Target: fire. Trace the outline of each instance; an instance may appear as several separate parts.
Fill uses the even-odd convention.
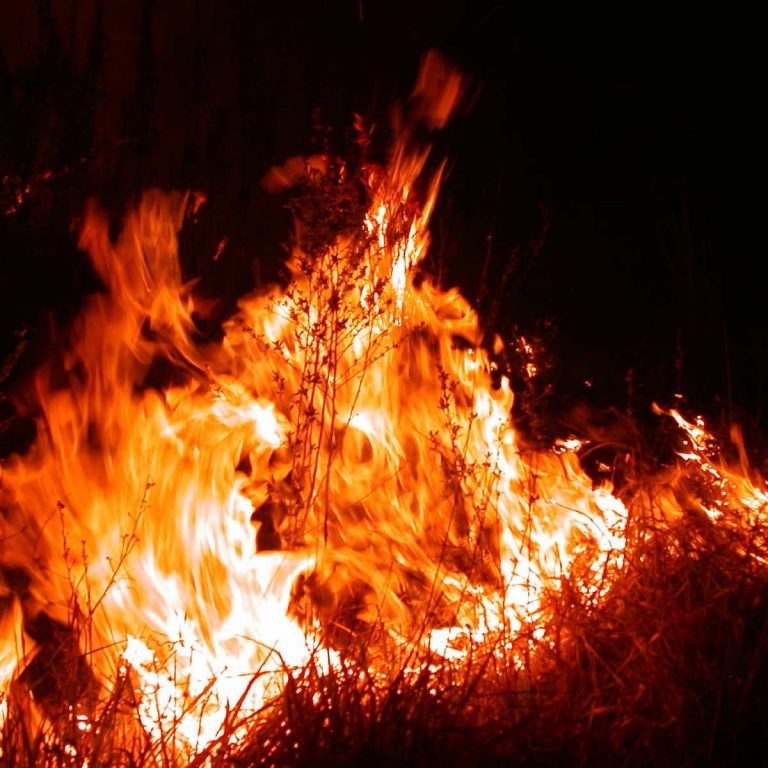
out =
[[[596,488],[578,464],[579,440],[562,441],[550,452],[523,451],[510,418],[514,397],[507,378],[495,382],[476,313],[456,289],[443,290],[418,271],[429,244],[428,226],[440,183],[440,169],[425,183],[428,155],[405,130],[385,167],[362,167],[364,206],[328,236],[319,236],[310,212],[299,212],[288,286],[243,298],[219,342],[199,343],[194,316],[204,310],[191,283],[182,282],[177,237],[190,201],[185,195],[147,192],[113,243],[105,214],[91,206],[80,239],[106,289],[89,299],[57,358],[39,370],[25,404],[39,409],[38,436],[32,449],[3,467],[2,595],[11,606],[0,619],[0,683],[6,692],[36,653],[28,623],[41,614],[66,627],[88,618],[78,646],[102,687],[127,685],[145,731],[158,741],[170,733],[181,748],[195,750],[220,736],[228,711],[257,712],[284,686],[286,672],[312,663],[326,669],[361,645],[360,663],[384,677],[393,654],[460,663],[474,646],[523,660],[533,644],[547,640],[548,597],[565,579],[599,602],[622,566],[628,510],[609,485]],[[422,74],[418,91],[421,111],[435,103],[432,122],[442,124],[461,91],[460,76],[442,72],[437,93]],[[306,185],[332,195],[345,194],[347,169],[330,159],[305,167]],[[704,462],[703,430],[673,413],[692,440],[689,458]],[[164,387],[149,386],[147,373],[161,363],[174,374]],[[742,494],[764,509],[764,492],[740,486]],[[19,591],[7,575],[23,571],[28,583]],[[734,483],[724,469],[715,479]]]

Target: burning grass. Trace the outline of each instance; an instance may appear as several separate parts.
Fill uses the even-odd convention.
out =
[[[151,736],[138,716],[137,677],[124,666],[114,678],[96,686],[88,669],[89,616],[74,617],[68,628],[53,628],[45,640],[53,667],[28,665],[6,695],[7,714],[2,735],[3,765],[502,765],[722,765],[744,762],[766,743],[764,700],[768,622],[765,522],[748,505],[730,510],[728,520],[715,522],[691,500],[682,516],[671,522],[664,520],[664,506],[653,504],[659,478],[645,477],[628,505],[631,512],[624,565],[599,603],[565,578],[547,597],[547,629],[542,641],[503,635],[469,646],[465,655],[455,660],[424,651],[393,651],[385,665],[370,663],[376,654],[369,644],[376,627],[338,653],[318,646],[303,667],[284,666],[282,691],[256,711],[244,711],[237,700],[229,706],[216,737],[193,755],[182,749],[173,717]],[[675,493],[695,500],[701,474],[697,468],[675,477]]]
[[[408,123],[384,167],[360,158],[355,166],[329,156],[285,165],[278,175],[304,190],[293,198],[297,227],[287,285],[243,299],[218,340],[201,340],[196,323],[207,307],[179,270],[177,233],[188,213],[186,196],[149,192],[112,241],[106,217],[91,209],[80,237],[105,288],[87,302],[66,343],[18,402],[37,416],[38,437],[31,449],[3,466],[0,529],[2,761],[16,765],[421,765],[702,764],[735,760],[763,741],[767,492],[747,464],[738,434],[731,436],[739,460],[728,463],[702,422],[659,409],[659,417],[675,427],[675,460],[662,464],[632,445],[624,446],[622,476],[594,481],[579,462],[591,449],[584,434],[543,449],[517,434],[510,376],[498,364],[506,344],[496,337],[487,351],[477,316],[461,294],[436,287],[420,269],[441,170],[428,174],[428,150]],[[414,118],[432,129],[441,126],[461,93],[461,80],[431,56],[413,97]]]

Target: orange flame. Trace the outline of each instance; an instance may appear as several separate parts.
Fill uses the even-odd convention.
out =
[[[396,145],[387,168],[365,167],[366,210],[359,222],[316,242],[300,220],[290,266],[292,278],[286,289],[243,298],[218,344],[196,341],[194,287],[181,282],[177,237],[188,201],[184,195],[147,192],[113,244],[105,215],[90,207],[80,238],[107,290],[89,299],[58,359],[38,371],[30,398],[40,409],[37,442],[28,454],[9,461],[3,471],[2,566],[30,569],[30,586],[0,621],[0,682],[6,689],[17,670],[25,619],[42,612],[65,624],[72,620],[73,601],[92,621],[88,658],[104,685],[121,675],[134,679],[144,729],[156,736],[175,724],[178,741],[195,750],[218,735],[227,705],[256,709],[281,689],[284,669],[309,663],[331,664],[358,637],[367,637],[372,669],[386,649],[415,648],[460,662],[472,645],[509,638],[499,649],[508,654],[546,635],[546,594],[567,577],[598,601],[621,565],[627,509],[608,487],[594,489],[567,440],[551,453],[521,452],[510,417],[514,397],[507,379],[494,386],[477,316],[461,294],[415,276],[429,244],[428,227],[440,180],[440,170],[419,194],[429,153],[409,148],[407,138]],[[443,124],[461,94],[460,78],[431,60],[439,85],[421,76],[417,96],[422,118],[433,127]],[[175,382],[159,390],[146,384],[147,373],[158,360],[171,366]],[[340,186],[344,168],[334,178],[330,160],[322,165],[318,182]]]

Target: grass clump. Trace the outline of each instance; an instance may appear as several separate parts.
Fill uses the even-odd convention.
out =
[[[470,647],[463,659],[449,660],[425,650],[391,653],[385,665],[367,663],[373,658],[367,639],[359,638],[340,652],[319,647],[304,668],[286,668],[282,693],[253,713],[231,706],[217,738],[194,755],[179,749],[171,726],[162,739],[151,739],[138,720],[133,674],[122,667],[108,688],[93,681],[82,635],[89,633],[87,612],[67,626],[32,627],[46,654],[26,666],[3,703],[6,715],[0,739],[0,766],[121,765],[317,766],[554,765],[689,766],[746,764],[767,745],[768,735],[765,694],[768,677],[768,551],[763,511],[752,502],[728,507],[719,520],[706,513],[711,490],[697,465],[660,477],[637,477],[627,484],[625,500],[630,513],[623,565],[602,599],[596,600],[566,577],[546,598],[547,628],[542,639],[496,636]],[[680,515],[669,518],[670,497],[683,509]]]

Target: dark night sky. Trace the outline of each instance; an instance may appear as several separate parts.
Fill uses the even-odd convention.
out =
[[[450,170],[434,220],[433,266],[447,283],[459,283],[470,298],[478,296],[480,265],[490,248],[489,285],[497,287],[508,263],[514,260],[495,326],[542,334],[555,362],[553,377],[565,408],[582,397],[623,408],[628,400],[627,373],[633,371],[632,407],[645,414],[652,399],[668,402],[681,389],[695,406],[717,416],[729,413],[765,426],[768,325],[764,310],[764,272],[758,227],[761,218],[758,122],[760,48],[756,20],[731,18],[663,19],[602,18],[599,26],[567,18],[535,26],[524,24],[508,2],[385,3],[356,0],[309,4],[200,0],[105,2],[94,0],[44,0],[38,3],[0,3],[0,205],[22,184],[52,168],[55,178],[36,182],[19,211],[0,217],[0,290],[4,354],[13,346],[14,332],[25,327],[32,343],[18,378],[50,344],[51,327],[64,325],[93,284],[71,227],[88,195],[97,194],[116,212],[144,186],[190,187],[207,192],[210,201],[187,257],[189,273],[202,272],[211,293],[231,293],[259,275],[273,275],[290,228],[286,212],[258,184],[269,165],[311,150],[313,115],[334,128],[338,142],[358,111],[386,132],[391,103],[407,98],[423,52],[435,45],[471,77],[470,98],[452,124],[435,139],[436,154],[450,158]],[[209,257],[224,234],[231,243],[216,265]],[[493,303],[487,295],[479,304],[486,315]],[[542,247],[532,246],[547,222]]]

